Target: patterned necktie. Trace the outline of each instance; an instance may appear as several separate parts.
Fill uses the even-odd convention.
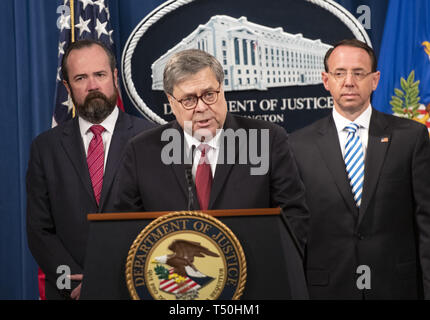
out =
[[[94,135],[89,145],[88,149],[87,160],[88,168],[97,205],[99,205],[103,181],[104,163],[104,149],[103,140],[101,134],[105,130],[103,126],[99,125],[94,125],[90,127],[90,129]]]
[[[360,207],[361,202],[363,185],[364,175],[364,154],[362,145],[359,137],[356,131],[359,129],[359,125],[352,123],[347,125],[344,130],[348,131],[347,141],[345,147],[345,154],[344,158],[347,172],[352,191],[357,207]]]
[[[197,195],[201,210],[207,210],[208,208],[210,197],[212,182],[212,176],[211,167],[207,158],[207,153],[211,147],[206,144],[200,144],[197,148],[201,151],[201,155],[197,169],[196,174],[195,180]]]

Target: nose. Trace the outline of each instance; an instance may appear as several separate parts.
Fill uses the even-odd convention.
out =
[[[87,91],[94,91],[99,90],[99,84],[95,77],[88,77],[87,87]]]
[[[207,110],[208,109],[208,105],[203,101],[201,97],[198,97],[197,104],[195,110],[197,112],[203,112]]]
[[[355,82],[355,80],[352,73],[350,72],[349,71],[346,75],[345,79],[344,80],[344,85],[347,86],[354,86]]]

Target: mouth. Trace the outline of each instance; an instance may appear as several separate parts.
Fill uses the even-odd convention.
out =
[[[210,125],[210,123],[211,119],[206,119],[202,120],[196,121],[194,122],[200,127],[206,127]]]
[[[354,98],[359,96],[358,94],[354,93],[345,93],[341,95],[342,97],[349,98]]]

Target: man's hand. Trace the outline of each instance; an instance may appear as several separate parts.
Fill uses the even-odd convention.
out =
[[[81,289],[82,285],[82,281],[71,293],[71,298],[75,300],[79,300],[80,296]],[[71,280],[80,281],[84,280],[83,279],[83,274],[75,274],[69,276]]]

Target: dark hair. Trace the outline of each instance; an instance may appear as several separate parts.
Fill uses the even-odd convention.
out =
[[[371,60],[371,72],[376,72],[377,66],[377,59],[375,54],[372,48],[364,42],[361,41],[356,39],[345,39],[336,43],[333,47],[328,50],[324,58],[324,63],[325,71],[328,72],[328,65],[327,63],[330,56],[334,50],[336,48],[340,46],[346,46],[360,48],[366,51],[368,54]]]
[[[67,82],[69,82],[68,75],[67,65],[67,61],[68,57],[73,50],[79,50],[83,48],[87,48],[96,45],[100,46],[106,53],[108,57],[110,66],[112,73],[113,73],[116,67],[116,60],[114,55],[111,51],[106,45],[99,41],[90,39],[86,39],[82,40],[79,40],[72,43],[68,46],[63,56],[62,61],[61,67],[63,79]]]
[[[163,75],[163,85],[165,93],[172,95],[174,86],[188,77],[188,76],[193,75],[208,67],[213,71],[216,78],[219,83],[222,84],[224,77],[224,73],[223,68],[219,61],[215,57],[204,51],[196,49],[190,49],[182,51],[176,53],[170,58],[165,67]]]

